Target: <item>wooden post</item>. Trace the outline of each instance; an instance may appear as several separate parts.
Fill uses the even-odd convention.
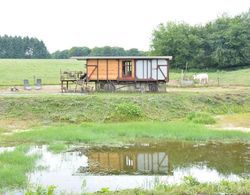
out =
[[[220,86],[220,81],[219,74],[219,70],[217,70],[217,85]]]
[[[61,79],[61,91],[63,94],[63,81]]]
[[[120,60],[118,58],[118,81],[120,78]]]
[[[168,58],[167,63],[167,81],[168,83],[170,79],[169,79],[170,65],[170,60]]]
[[[158,86],[158,67],[159,69],[158,64],[158,58],[156,61],[156,78],[157,82],[156,80],[157,84]]]
[[[96,69],[97,73],[97,79],[96,90],[99,91],[99,70],[98,72],[99,66],[98,67],[99,63],[99,60],[97,58],[97,71]],[[98,88],[98,89],[97,90],[97,88]]]
[[[108,58],[106,61],[106,78],[108,81]]]
[[[181,73],[181,83],[184,79],[184,73],[182,72],[184,72],[182,68]]]

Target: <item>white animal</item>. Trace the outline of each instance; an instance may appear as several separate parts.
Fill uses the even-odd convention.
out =
[[[208,84],[208,74],[206,73],[199,73],[201,74],[197,74],[193,75],[193,79],[196,80],[200,81],[199,82],[199,84]]]

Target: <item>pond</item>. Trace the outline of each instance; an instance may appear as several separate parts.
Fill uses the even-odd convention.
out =
[[[149,189],[161,182],[170,184],[182,182],[184,176],[191,175],[196,178],[201,182],[217,182],[223,179],[234,181],[238,181],[242,178],[248,178],[250,175],[250,144],[240,143],[221,143],[213,142],[203,143],[179,142],[173,142],[129,145],[121,147],[94,146],[77,147],[75,146],[69,151],[57,154],[50,152],[45,145],[32,147],[28,154],[40,154],[41,158],[37,162],[38,167],[42,166],[43,168],[29,174],[29,180],[31,184],[39,184],[44,186],[53,185],[57,186],[57,190],[63,192],[94,192],[107,187],[112,190],[135,188],[139,187]]]

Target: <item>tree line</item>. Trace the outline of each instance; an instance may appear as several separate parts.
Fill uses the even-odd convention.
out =
[[[17,36],[13,37],[5,35],[6,36],[0,36],[0,58],[42,58],[67,59],[73,56],[131,56],[154,55],[169,55],[173,56],[172,67],[177,68],[183,68],[187,67],[192,68],[215,68],[220,69],[224,68],[248,66],[250,65],[250,9],[248,12],[232,17],[224,15],[211,22],[204,25],[190,25],[185,23],[169,22],[165,24],[161,24],[154,30],[152,35],[151,50],[147,52],[141,51],[135,48],[127,50],[121,47],[109,47],[111,46],[89,48],[87,47],[73,47],[70,49],[59,51],[59,50],[51,54],[48,51],[44,43],[36,38],[23,37]]]
[[[161,24],[154,30],[152,39],[151,52],[152,55],[173,55],[172,67],[179,68],[184,68],[187,66],[191,68],[225,68],[246,66],[250,65],[250,10],[235,17],[231,17],[224,15],[217,19],[202,26],[198,25],[193,26],[185,23],[180,23],[170,22],[166,24]]]
[[[95,47],[91,49],[87,47],[73,47],[70,49],[55,52],[51,54],[48,51],[44,42],[34,38],[15,36],[14,37],[5,35],[0,37],[0,58],[22,58],[27,59],[44,58],[63,59],[67,59],[73,56],[138,56],[145,55],[145,52],[139,50],[134,48],[127,50],[121,47],[112,47],[108,46],[102,47]]]
[[[87,47],[73,47],[70,49],[69,50],[57,51],[51,54],[51,57],[55,59],[67,59],[73,56],[141,56],[146,54],[146,53],[135,48],[134,48],[127,50],[121,47],[115,47],[106,46],[102,47],[95,47],[92,49],[91,49]]]
[[[44,43],[36,38],[22,37],[18,36],[10,37],[12,36],[3,35],[5,36],[0,36],[0,58],[25,58],[29,59],[36,58],[48,58],[51,56],[50,55]]]

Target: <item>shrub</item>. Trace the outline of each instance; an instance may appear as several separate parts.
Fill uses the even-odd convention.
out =
[[[124,117],[130,118],[130,119],[135,117],[138,118],[136,117],[141,117],[142,115],[142,111],[139,106],[136,105],[131,103],[121,103],[117,105],[115,109],[116,114],[117,114]]]
[[[190,113],[189,113],[187,117],[188,119],[189,120],[195,122],[193,123],[206,124],[214,124],[216,122],[214,118],[208,113],[204,112],[192,112]]]

